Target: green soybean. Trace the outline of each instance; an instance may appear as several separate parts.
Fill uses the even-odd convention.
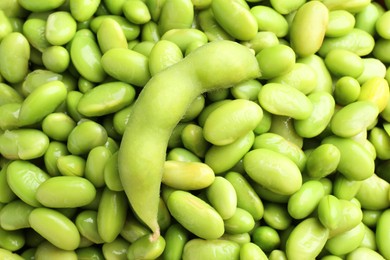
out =
[[[78,177],[84,176],[85,166],[86,162],[84,158],[80,156],[70,154],[62,155],[60,154],[56,159],[54,163],[55,163],[57,171],[62,175],[67,176],[80,176]]]
[[[99,244],[103,243],[104,241],[100,236],[98,232],[97,223],[97,211],[91,210],[82,210],[75,218],[75,223],[81,235],[94,243]]]
[[[183,29],[190,28],[194,17],[194,10],[192,1],[188,0],[165,0],[161,8],[161,11],[159,16],[158,25],[161,36],[166,32],[172,29]],[[176,14],[174,18],[171,17],[173,11]]]
[[[39,122],[46,116],[55,111],[55,110],[61,103],[65,101],[67,93],[67,90],[64,84],[60,81],[52,81],[38,87],[29,95],[26,98],[23,102],[19,112],[19,116],[18,118],[20,126],[32,125],[33,124]]]
[[[233,143],[236,140],[255,128],[260,123],[262,116],[262,110],[260,106],[252,101],[237,99],[222,105],[210,113],[205,122],[203,129],[203,133],[206,140],[215,145],[225,145]],[[234,125],[237,127],[232,127]]]
[[[345,49],[331,49],[327,54],[324,61],[327,67],[333,75],[341,77],[342,76],[350,76],[354,78],[358,78],[362,73],[364,69],[364,64],[362,58],[353,52]]]
[[[390,187],[388,182],[379,177],[375,174],[370,177],[362,181],[362,182],[357,192],[355,197],[359,200],[362,208],[370,210],[383,210],[390,206],[389,195],[388,197]]]
[[[29,215],[34,208],[21,200],[17,199],[5,205],[0,211],[0,215],[1,227],[5,230],[17,230],[25,228],[29,228],[30,226],[28,219]]]
[[[120,237],[119,237],[110,243],[104,243],[102,247],[102,252],[104,256],[104,258],[109,259],[126,259],[127,255],[127,250],[130,244],[129,242],[124,239]]]
[[[379,112],[377,106],[371,102],[367,101],[357,101],[347,105],[336,112],[331,121],[330,126],[333,133],[341,137],[351,137],[368,128],[375,120]]]
[[[28,41],[25,36],[21,33],[17,32],[13,32],[6,35],[2,40],[0,44],[0,74],[8,81],[12,83],[20,82],[27,76],[28,70],[28,62],[30,55],[30,46]]]
[[[339,149],[340,153],[340,161],[336,169],[346,177],[353,180],[363,180],[373,175],[375,166],[372,158],[367,151],[362,145],[351,139],[334,136],[329,136],[322,141],[323,144],[333,144]]]
[[[84,206],[92,202],[96,195],[96,191],[93,185],[86,179],[76,176],[57,176],[49,179],[43,183],[39,186],[36,192],[36,197],[39,202],[43,205],[47,207],[54,208],[71,208]]]
[[[312,1],[304,4],[298,9],[293,19],[290,29],[290,39],[291,45],[297,55],[303,57],[311,55],[315,53],[320,49],[325,36],[326,31],[328,24],[329,17],[329,13],[328,9],[322,2],[316,1]]]
[[[246,233],[252,230],[255,226],[255,219],[254,221],[252,214],[247,211],[238,207],[237,206],[236,210],[233,215],[229,218],[224,220],[224,228],[226,233],[233,234],[241,234]]]
[[[365,231],[365,227],[363,223],[360,223],[355,227],[350,230],[349,230],[331,238],[326,242],[325,247],[330,253],[337,255],[343,255],[348,253],[351,252],[357,248],[358,248],[364,237]]]
[[[122,48],[127,49],[128,45],[126,37],[119,23],[115,20],[109,17],[108,17],[102,21],[97,31],[97,40],[101,51],[104,53],[111,49],[116,48]]]
[[[322,144],[317,147],[308,155],[306,163],[306,172],[310,177],[315,178],[321,178],[326,176],[335,172],[338,166],[341,157],[340,152],[337,147],[331,144]]]
[[[144,55],[132,50],[120,48],[116,48],[109,50],[102,56],[101,60],[101,64],[106,73],[118,80],[137,86],[144,86],[150,78],[150,74],[148,66],[148,58]],[[132,68],[132,73],[128,73],[127,68]]]
[[[77,28],[77,24],[75,20],[69,12],[62,11],[58,11],[52,13],[48,16],[46,25],[45,36],[49,43],[53,45],[63,45],[69,42],[73,38],[76,33]]]
[[[205,240],[197,238],[188,241],[185,245],[182,256],[184,260],[189,260],[201,258],[204,259],[208,259],[211,257],[217,260],[230,260],[237,259],[240,254],[240,246],[235,242],[230,241],[226,240]]]
[[[167,205],[169,210],[171,214],[181,225],[192,233],[196,235],[201,238],[208,239],[216,239],[220,237],[224,232],[224,223],[221,217],[217,212],[217,211],[204,201],[188,192],[184,191],[177,190],[172,192],[168,199]],[[196,222],[191,221],[192,217],[200,220]]]
[[[55,210],[47,208],[43,208],[37,207],[30,213],[29,220],[31,227],[48,241],[58,248],[65,250],[72,250],[76,249],[79,245],[80,241],[80,235],[78,230],[75,224],[69,219],[65,216],[59,212]]]
[[[286,254],[289,259],[299,259],[303,258],[310,259],[316,258],[320,253],[326,242],[328,238],[329,230],[323,226],[318,219],[314,218],[307,218],[298,224],[292,231],[287,240],[286,247]]]
[[[278,83],[266,83],[261,89],[259,93],[258,98],[260,104],[264,109],[273,114],[291,117],[295,119],[302,120],[309,118],[313,110],[313,106],[307,96],[295,88],[291,86],[285,85]]]
[[[286,20],[283,15],[279,13],[274,9],[270,8],[272,7],[258,5],[260,6],[255,6],[250,9],[250,11],[256,19],[256,20],[258,24],[258,30],[261,31],[269,31],[275,33],[276,36],[280,38],[286,36],[288,31],[288,24]]]
[[[278,44],[273,45],[263,49],[256,54],[256,58],[259,64],[261,75],[262,78],[267,79],[273,78],[287,73],[293,69],[295,63],[296,55],[291,47],[283,44],[278,43]]]
[[[237,0],[229,2],[218,0],[212,1],[211,6],[214,16],[219,25],[229,34],[236,39],[241,40],[249,40],[253,38],[256,34],[258,30],[258,25],[256,19],[252,13],[250,12],[248,4],[244,1],[240,0]]]
[[[236,191],[232,183],[223,177],[217,176],[212,184],[207,188],[206,195],[210,203],[213,207],[220,215],[224,220],[232,217],[236,210],[237,206],[237,200],[238,200]]]
[[[122,191],[118,192],[112,191],[107,188],[104,188],[99,204],[97,216],[97,226],[98,232],[101,238],[106,242],[113,242],[120,233],[125,223],[128,208],[125,194]]]
[[[324,189],[322,184],[318,181],[314,180],[304,182],[301,187],[297,192],[290,196],[287,206],[288,211],[291,216],[296,219],[302,219],[308,217],[317,207],[320,201],[324,195]]]
[[[8,184],[11,189],[21,200],[30,205],[36,207],[42,206],[36,198],[36,194],[37,190],[41,184],[51,177],[41,169],[29,161],[15,160],[8,165],[7,170],[7,180]]]
[[[386,246],[386,242],[389,237],[389,232],[387,232],[388,229],[390,225],[390,209],[386,209],[381,215],[378,220],[378,221],[376,229],[376,243],[379,251],[383,257],[388,258],[390,257],[390,251],[388,247]]]

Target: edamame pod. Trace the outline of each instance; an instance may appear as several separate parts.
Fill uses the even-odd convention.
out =
[[[251,179],[268,189],[274,192],[286,195],[290,195],[299,190],[302,184],[302,177],[298,166],[286,156],[268,149],[260,148],[248,152],[244,157],[244,167]]]
[[[216,210],[204,201],[188,192],[177,190],[172,192],[168,198],[167,206],[171,214],[182,226],[197,236],[204,239],[216,239],[222,236],[225,230],[223,220]],[[190,219],[197,219],[196,223]]]
[[[61,249],[68,250],[74,250],[79,247],[80,239],[80,235],[78,230],[75,224],[69,219],[66,216],[55,210],[47,208],[42,208],[38,207],[31,212],[29,216],[29,222],[32,228],[33,229],[42,236],[48,241],[55,246]]]
[[[161,181],[161,177],[168,141],[173,129],[185,113],[189,104],[203,92],[217,88],[226,88],[243,81],[258,77],[260,73],[256,59],[247,47],[228,41],[217,41],[203,46],[192,52],[178,63],[155,75],[146,85],[138,98],[124,134],[119,152],[119,171],[122,182],[127,184],[124,188],[133,209],[139,217],[154,233],[156,238],[160,235],[157,220],[157,215]],[[176,79],[180,84],[172,84],[171,79]],[[162,91],[169,94],[169,100],[166,95],[161,95]],[[171,102],[178,99],[182,102]],[[153,158],[153,163],[150,163],[150,158]]]
[[[290,42],[292,47],[299,57],[303,57],[311,55],[316,53],[320,49],[324,39],[328,23],[329,17],[329,13],[328,9],[322,2],[318,1],[309,1],[301,6],[297,11],[293,19],[292,23],[290,27]]]

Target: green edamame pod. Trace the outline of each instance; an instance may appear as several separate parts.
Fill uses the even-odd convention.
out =
[[[157,216],[162,170],[165,159],[166,150],[170,134],[185,112],[190,103],[203,92],[217,88],[226,88],[242,81],[248,80],[259,76],[259,70],[256,59],[247,47],[228,41],[217,41],[200,47],[178,63],[155,75],[145,86],[133,108],[133,113],[128,123],[124,134],[119,152],[119,171],[122,183],[126,183],[124,188],[134,211],[155,234],[155,238],[159,236],[159,228],[157,222]],[[170,83],[172,79],[179,80],[180,85]],[[161,95],[161,91],[168,93],[170,98],[165,95]],[[174,108],[172,100],[181,100],[180,104],[175,101]],[[148,158],[153,158],[153,163],[150,163]],[[207,57],[207,66],[205,66],[205,57]],[[181,75],[180,80],[176,76]]]
[[[30,56],[30,46],[28,41],[25,36],[21,33],[17,32],[13,32],[6,35],[2,40],[0,44],[0,73],[8,82],[12,83],[16,83],[20,82],[27,76],[28,72],[28,63]]]
[[[227,240],[205,240],[196,238],[187,242],[185,245],[182,257],[183,260],[194,260],[199,258],[204,259],[208,259],[212,258],[216,260],[229,260],[238,259],[240,254],[240,245],[234,242]]]
[[[80,235],[78,230],[75,224],[69,219],[66,216],[55,210],[47,208],[36,208],[29,214],[29,220],[31,227],[48,241],[55,246],[61,249],[68,250],[72,250],[76,249],[79,245],[80,241]]]
[[[320,253],[324,246],[328,238],[329,230],[320,223],[318,219],[314,218],[307,218],[298,224],[292,231],[288,238],[286,245],[286,254],[289,259],[313,259],[317,257]]]
[[[290,42],[292,47],[298,56],[305,57],[316,53],[320,49],[324,39],[328,23],[329,17],[329,13],[328,9],[322,2],[318,1],[309,1],[301,6],[297,11],[293,19],[292,23],[290,27]]]
[[[101,238],[106,242],[113,242],[120,233],[124,225],[126,218],[128,206],[124,192],[118,192],[112,191],[107,188],[104,188],[102,196],[100,200],[99,205],[97,216],[97,226],[98,232]]]

